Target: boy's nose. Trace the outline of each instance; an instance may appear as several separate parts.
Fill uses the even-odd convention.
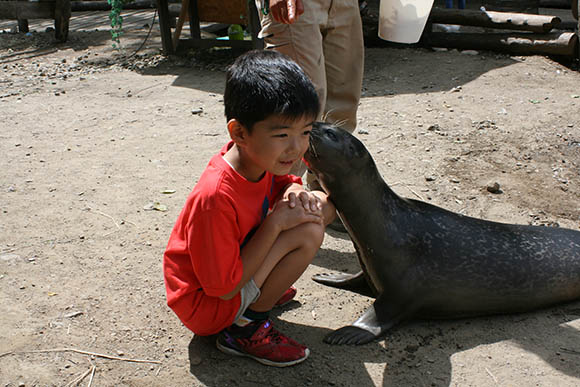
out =
[[[300,150],[302,146],[302,140],[300,136],[293,136],[290,142],[289,147],[289,151],[296,152],[300,151]]]

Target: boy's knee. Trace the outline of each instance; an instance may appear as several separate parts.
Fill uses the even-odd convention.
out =
[[[299,230],[302,237],[302,247],[310,251],[314,255],[318,250],[323,242],[325,229],[323,225],[315,223],[305,223],[298,227],[301,229]]]

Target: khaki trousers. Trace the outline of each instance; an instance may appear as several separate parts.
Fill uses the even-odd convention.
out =
[[[304,12],[294,24],[289,25],[275,22],[270,14],[264,15],[262,11],[264,0],[256,0],[262,28],[259,36],[264,39],[266,49],[273,49],[289,56],[299,64],[314,84],[320,100],[321,110],[320,120],[338,125],[352,133],[356,127],[357,119],[356,115],[361,93],[364,64],[364,42],[358,0],[303,0]],[[305,166],[292,171],[298,175],[303,175]]]

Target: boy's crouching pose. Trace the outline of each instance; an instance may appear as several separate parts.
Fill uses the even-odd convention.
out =
[[[306,192],[302,187],[300,178],[288,174],[293,165],[302,158],[308,147],[311,126],[319,111],[319,102],[314,87],[298,65],[284,55],[271,51],[251,51],[238,58],[228,71],[224,99],[227,126],[231,139],[211,160],[188,198],[171,234],[164,257],[163,265],[168,303],[184,324],[197,335],[210,335],[218,333],[217,346],[222,352],[250,357],[264,364],[283,367],[299,363],[307,358],[309,351],[306,347],[276,331],[269,319],[269,312],[275,305],[290,300],[295,294],[294,283],[312,261],[323,240],[325,226],[335,218],[335,208],[321,191]]]

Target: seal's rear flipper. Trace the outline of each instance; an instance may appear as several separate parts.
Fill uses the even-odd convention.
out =
[[[376,337],[375,335],[361,328],[353,326],[346,326],[332,332],[326,336],[323,340],[325,343],[333,345],[340,345],[344,344],[349,345],[358,345],[365,344],[374,340]]]
[[[312,276],[312,279],[316,282],[325,285],[337,288],[349,290],[369,297],[375,297],[374,293],[368,284],[363,271],[358,272],[360,273],[354,274],[343,273],[333,274],[323,273]]]

